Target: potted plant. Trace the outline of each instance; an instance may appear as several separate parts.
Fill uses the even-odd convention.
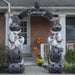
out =
[[[44,61],[41,57],[40,54],[36,59],[36,63],[40,66],[43,66],[41,65],[45,62]]]

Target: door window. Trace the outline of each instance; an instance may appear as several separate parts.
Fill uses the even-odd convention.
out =
[[[24,44],[27,44],[27,22],[21,22],[21,34],[25,39]]]

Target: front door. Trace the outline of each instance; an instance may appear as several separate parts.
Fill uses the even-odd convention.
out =
[[[22,48],[22,53],[29,53],[27,54],[31,53],[30,50],[30,42],[31,44],[30,39],[30,17],[27,17],[21,20],[21,31],[22,29],[21,33],[22,35],[25,39],[24,44]]]

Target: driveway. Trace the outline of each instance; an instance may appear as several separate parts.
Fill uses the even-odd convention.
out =
[[[42,67],[40,67],[36,65],[36,66],[29,66],[27,65],[25,66],[25,72],[21,74],[2,73],[2,74],[0,74],[0,75],[60,75],[60,74],[51,74],[45,68]],[[61,74],[61,75],[70,75],[70,74]],[[72,75],[72,74],[71,74]]]

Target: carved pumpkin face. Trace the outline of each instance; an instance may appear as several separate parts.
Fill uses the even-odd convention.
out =
[[[58,63],[50,63],[49,66],[49,72],[52,73],[59,73],[63,72],[64,68],[64,65],[60,63],[56,64]]]
[[[62,48],[55,47],[51,49],[50,54],[50,58],[52,62],[54,62],[59,63],[61,60],[62,55],[61,51],[62,53]]]
[[[23,64],[14,63],[10,64],[8,68],[9,70],[9,72],[14,73],[23,73],[25,69],[25,68],[24,64]]]
[[[16,23],[11,23],[11,25],[9,27],[11,31],[20,31],[21,27]]]
[[[13,49],[15,50],[10,50],[10,58],[13,63],[20,63],[22,60],[22,53],[20,49],[18,48]]]
[[[55,31],[60,31],[61,29],[61,25],[57,22],[53,22],[53,25],[52,30]]]

